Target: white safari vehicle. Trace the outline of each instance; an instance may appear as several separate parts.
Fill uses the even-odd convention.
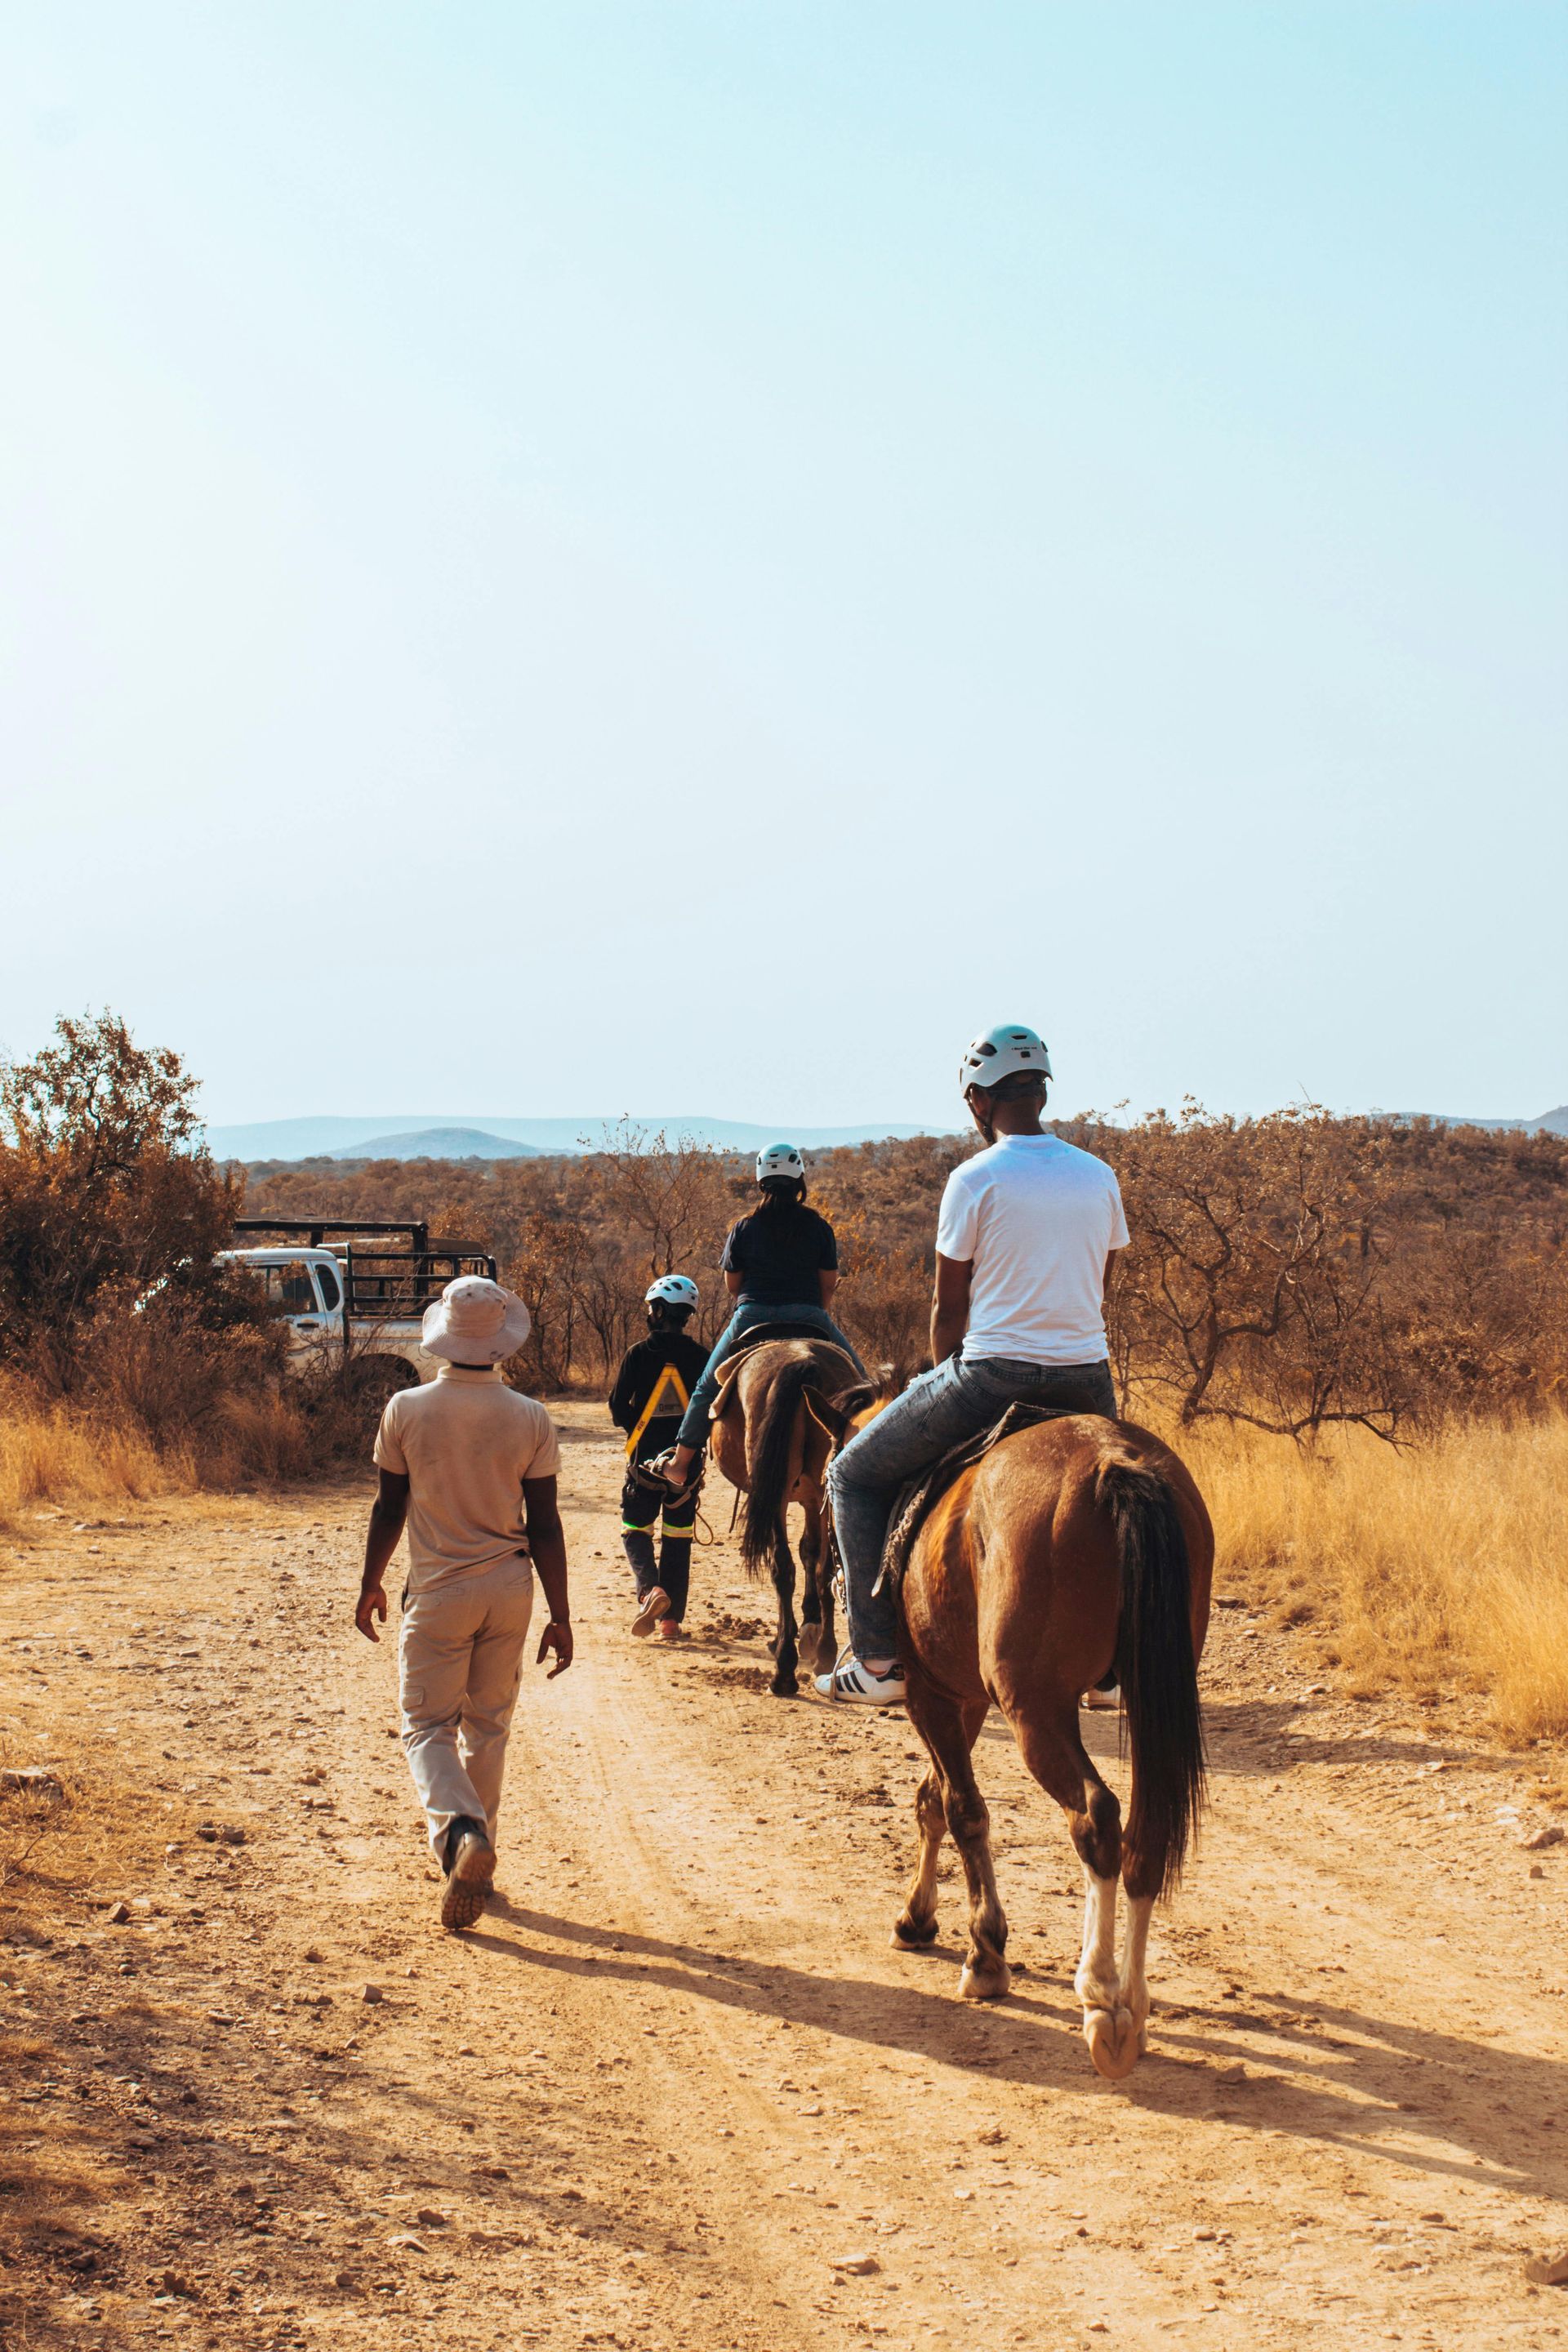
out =
[[[341,1361],[357,1387],[384,1395],[433,1376],[438,1366],[420,1346],[423,1313],[449,1281],[463,1274],[497,1277],[495,1258],[461,1242],[431,1237],[426,1224],[358,1221],[241,1218],[234,1225],[235,1235],[268,1234],[279,1238],[220,1253],[220,1262],[242,1266],[261,1279],[273,1309],[289,1325],[291,1350],[299,1360],[315,1356]]]

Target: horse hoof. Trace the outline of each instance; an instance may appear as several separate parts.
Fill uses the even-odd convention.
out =
[[[962,1999],[977,2001],[1000,1999],[1006,1995],[1010,1985],[1010,1972],[1005,1961],[965,1963],[960,1978],[959,1994]]]
[[[929,1923],[913,1923],[901,1919],[895,1924],[889,1941],[892,1948],[924,1953],[931,1949],[937,1940],[938,1927],[934,1919]]]
[[[799,1685],[793,1675],[785,1679],[774,1679],[769,1685],[772,1696],[783,1698],[794,1698],[799,1695]]]
[[[1120,2081],[1131,2074],[1139,2056],[1140,2036],[1131,2011],[1120,2007],[1114,2013],[1100,2009],[1086,2011],[1083,2031],[1094,2067],[1102,2079]]]

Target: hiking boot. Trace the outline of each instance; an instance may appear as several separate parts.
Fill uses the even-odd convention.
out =
[[[440,1909],[442,1926],[455,1931],[471,1927],[479,1920],[493,1885],[496,1855],[482,1824],[468,1818],[453,1822],[447,1840],[447,1881]]]
[[[816,1692],[824,1698],[881,1706],[901,1706],[905,1701],[907,1680],[896,1663],[880,1675],[874,1672],[846,1650],[829,1674],[814,1677]]]
[[[668,1595],[662,1587],[656,1585],[642,1596],[638,1612],[630,1627],[631,1633],[640,1638],[648,1635],[661,1621],[668,1621],[671,1605]]]

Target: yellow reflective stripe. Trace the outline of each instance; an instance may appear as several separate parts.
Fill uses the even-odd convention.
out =
[[[689,1402],[689,1397],[675,1366],[671,1363],[663,1368],[641,1415],[628,1439],[626,1450],[628,1457],[632,1456],[647,1428],[655,1418],[683,1416]],[[673,1391],[673,1401],[661,1402],[668,1391]]]

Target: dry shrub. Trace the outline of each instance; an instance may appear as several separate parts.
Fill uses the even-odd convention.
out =
[[[41,1404],[14,1391],[0,1402],[0,1528],[12,1526],[28,1507],[73,1497],[84,1502],[136,1499],[190,1487],[195,1482],[192,1464],[157,1450],[142,1430],[110,1420],[93,1420],[59,1403]]]
[[[1178,1433],[1176,1442],[1202,1487],[1217,1527],[1219,1588],[1240,1591],[1290,1622],[1314,1622],[1333,1661],[1365,1692],[1394,1684],[1422,1695],[1457,1686],[1485,1696],[1496,1728],[1515,1739],[1568,1733],[1568,1538],[1561,1502],[1568,1485],[1568,1416],[1555,1411],[1532,1420],[1450,1422],[1420,1445],[1395,1452],[1361,1430],[1341,1432],[1316,1451],[1303,1451],[1245,1427],[1210,1424]]]
[[[199,1418],[176,1416],[152,1431],[110,1387],[94,1406],[41,1399],[14,1383],[0,1393],[0,1529],[12,1528],[40,1504],[109,1504],[173,1493],[269,1486],[320,1474],[324,1464],[367,1457],[380,1406],[380,1397],[358,1390],[329,1370],[208,1397]]]

